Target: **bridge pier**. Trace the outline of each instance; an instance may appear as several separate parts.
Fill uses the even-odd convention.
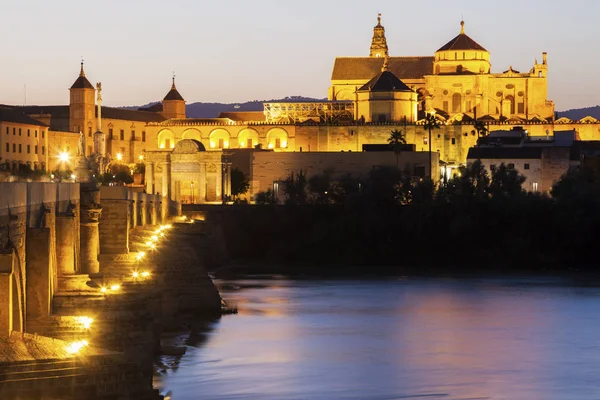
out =
[[[0,254],[0,339],[5,339],[9,337],[13,329],[13,290],[12,286],[14,263],[14,254],[12,250],[7,253]]]
[[[54,288],[53,284],[54,280],[53,273],[51,239],[51,232],[50,228],[27,228],[26,245],[27,268],[26,269],[26,280],[27,284],[26,289],[26,320],[34,320],[44,318],[49,316],[51,312],[51,307]]]
[[[59,275],[72,275],[76,273],[75,245],[76,241],[75,234],[76,227],[75,216],[73,213],[61,213],[56,216],[56,247],[57,271]]]
[[[101,208],[82,208],[81,212],[80,233],[80,249],[82,274],[98,274],[100,269],[98,260],[99,250],[99,220],[102,210]]]

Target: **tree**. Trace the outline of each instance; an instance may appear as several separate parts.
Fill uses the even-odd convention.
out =
[[[332,188],[332,171],[324,171],[323,173],[311,176],[308,181],[308,189],[311,194],[311,199],[314,203],[319,204],[329,204],[331,200]]]
[[[551,196],[559,203],[571,205],[578,204],[595,204],[599,202],[600,198],[600,177],[593,169],[586,167],[581,168],[575,168],[569,169],[567,173],[558,181],[553,186],[551,190]]]
[[[361,191],[362,186],[359,180],[354,178],[351,174],[347,173],[342,176],[336,181],[331,184],[331,194],[330,198],[334,204],[345,204],[356,201],[360,197]]]
[[[404,145],[406,144],[406,140],[404,136],[402,131],[397,129],[395,129],[391,131],[390,136],[388,139],[388,143],[394,147],[394,148],[398,145]]]
[[[256,204],[267,205],[273,205],[277,204],[277,199],[272,189],[268,189],[267,191],[263,191],[259,192],[255,195],[255,202]]]
[[[248,176],[244,174],[241,170],[237,168],[233,168],[231,171],[231,195],[236,199],[240,196],[248,192],[250,185]]]
[[[489,196],[489,189],[490,179],[486,170],[479,159],[465,166],[459,167],[459,172],[450,180],[446,189],[448,199],[451,203],[462,204],[468,203],[474,200],[486,200]]]
[[[379,166],[371,170],[365,183],[365,192],[366,198],[369,202],[378,206],[387,206],[401,204],[403,192],[404,176],[398,168],[387,166]]]
[[[428,132],[429,158],[430,176],[433,180],[432,152],[432,129],[440,129],[440,124],[438,120],[433,113],[427,113],[425,117],[424,130],[425,128]]]
[[[425,178],[420,180],[413,185],[410,192],[409,191],[410,197],[409,199],[411,204],[427,204],[432,202],[435,196],[435,184],[431,178]]]
[[[282,182],[283,186],[283,190],[286,196],[286,203],[289,204],[301,205],[306,203],[306,191],[307,181],[306,176],[301,169],[296,175],[292,171],[289,176]]]
[[[493,169],[489,191],[492,198],[513,198],[525,193],[522,186],[526,179],[523,175],[519,174],[515,169],[509,169],[503,162],[499,166]]]
[[[134,182],[133,178],[131,174],[131,171],[128,165],[124,164],[115,163],[110,165],[109,169],[110,171],[100,175],[99,178],[103,185],[107,185],[111,183],[122,184],[129,184]]]
[[[402,150],[402,146],[406,144],[406,140],[401,130],[396,129],[392,130],[388,139],[388,143],[392,146],[396,156],[396,167],[398,167],[399,155],[400,151]]]

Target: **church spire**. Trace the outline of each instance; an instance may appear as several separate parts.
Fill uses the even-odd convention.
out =
[[[374,32],[370,49],[370,57],[384,57],[388,56],[388,48],[386,39],[385,34],[385,28],[381,24],[381,13],[379,13],[377,19],[377,24],[374,28]]]

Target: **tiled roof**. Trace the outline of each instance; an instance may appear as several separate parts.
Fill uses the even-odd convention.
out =
[[[398,91],[411,91],[411,89],[399,79],[399,78],[389,71],[382,71],[359,89],[359,91],[385,92]]]
[[[38,115],[50,115],[50,130],[55,131],[70,131],[69,122],[70,114],[68,105],[37,106],[33,105],[34,106],[14,106],[13,108],[21,111],[26,114],[34,117]]]
[[[173,100],[184,101],[183,97],[181,95],[174,86],[171,89],[164,98],[163,100]]]
[[[45,124],[32,118],[27,115],[22,111],[13,107],[9,106],[0,105],[0,121],[5,122],[9,122],[29,125],[42,126],[46,126]]]
[[[237,122],[247,122],[264,121],[266,120],[265,116],[264,111],[229,111],[225,112],[220,112],[217,118],[227,118]]]
[[[144,122],[161,122],[167,119],[158,113],[145,111],[135,110],[131,110],[119,108],[108,107],[102,106],[102,118],[110,119],[123,120],[137,121]],[[96,117],[97,115],[97,107],[96,109]]]
[[[9,106],[12,108],[17,109],[24,113],[29,115],[34,114],[49,114],[53,117],[69,117],[69,105],[61,105],[41,106],[33,105],[31,106]]]
[[[71,87],[71,89],[95,89],[94,87],[85,76],[86,75],[80,75],[76,80]]]
[[[437,51],[467,50],[473,50],[488,51],[480,45],[475,41],[465,34],[461,33],[451,40],[439,49]]]
[[[384,61],[384,57],[339,57],[335,59],[331,80],[367,80],[372,78],[381,71]],[[433,67],[434,57],[426,56],[421,57],[388,57],[388,70],[401,79],[423,79],[424,75],[429,75],[433,73]]]

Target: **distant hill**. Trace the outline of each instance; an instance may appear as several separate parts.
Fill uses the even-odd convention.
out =
[[[595,106],[589,107],[576,109],[572,109],[564,111],[557,112],[559,118],[566,117],[572,120],[579,120],[587,116],[593,117],[600,120],[600,105]]]
[[[317,102],[327,100],[297,96],[290,96],[283,99],[263,100],[256,100],[243,103],[207,103],[199,102],[188,104],[186,106],[186,114],[188,118],[216,118],[220,112],[235,111],[263,111],[263,103],[267,102]],[[147,107],[155,104],[159,102],[155,102],[140,106],[127,106],[121,108],[135,110],[141,107]]]

